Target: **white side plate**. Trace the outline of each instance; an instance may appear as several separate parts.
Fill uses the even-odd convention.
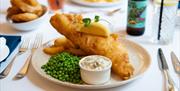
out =
[[[141,77],[147,70],[150,67],[151,59],[148,53],[144,48],[139,45],[135,43],[125,39],[121,39],[120,41],[127,47],[129,53],[130,61],[134,67],[135,69],[134,75],[129,79],[124,81],[118,78],[118,76],[112,73],[111,76],[111,78],[109,82],[105,84],[100,85],[96,85],[80,84],[75,84],[67,82],[63,82],[52,77],[46,74],[41,68],[41,66],[47,63],[50,56],[46,54],[43,52],[43,48],[40,48],[36,50],[32,58],[32,65],[35,70],[38,73],[43,77],[51,81],[64,86],[76,88],[85,89],[100,89],[116,87],[133,81],[136,79]],[[48,83],[47,84],[48,86]]]

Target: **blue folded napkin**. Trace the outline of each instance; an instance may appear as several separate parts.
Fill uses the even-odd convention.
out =
[[[5,61],[6,61],[6,60],[16,48],[18,46],[21,41],[21,36],[17,36],[7,35],[0,35],[0,37],[4,37],[6,40],[6,44],[8,47],[10,51],[9,56],[8,54],[7,58],[0,62],[0,64]]]

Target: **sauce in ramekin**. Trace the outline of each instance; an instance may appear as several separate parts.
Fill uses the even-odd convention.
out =
[[[81,65],[81,66],[87,70],[96,71],[100,71],[108,67],[111,63],[111,62],[103,57],[99,56],[90,56],[86,58],[80,63]]]

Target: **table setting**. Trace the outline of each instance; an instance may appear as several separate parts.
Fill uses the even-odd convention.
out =
[[[180,0],[97,0],[5,0],[0,0],[0,81],[0,91],[85,91],[83,90],[92,91],[180,91],[180,28],[179,24],[180,12]]]

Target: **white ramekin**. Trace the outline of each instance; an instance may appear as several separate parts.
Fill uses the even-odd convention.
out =
[[[87,56],[81,59],[79,63],[80,69],[81,77],[84,82],[88,84],[98,85],[99,84],[103,84],[109,81],[111,76],[111,69],[112,63],[110,59],[106,57],[98,55],[90,55],[92,56]],[[81,62],[85,60],[86,58],[91,57],[93,56],[100,57],[105,59],[106,60],[110,62],[110,64],[105,68],[101,70],[97,71],[89,70],[84,68],[81,64]]]

